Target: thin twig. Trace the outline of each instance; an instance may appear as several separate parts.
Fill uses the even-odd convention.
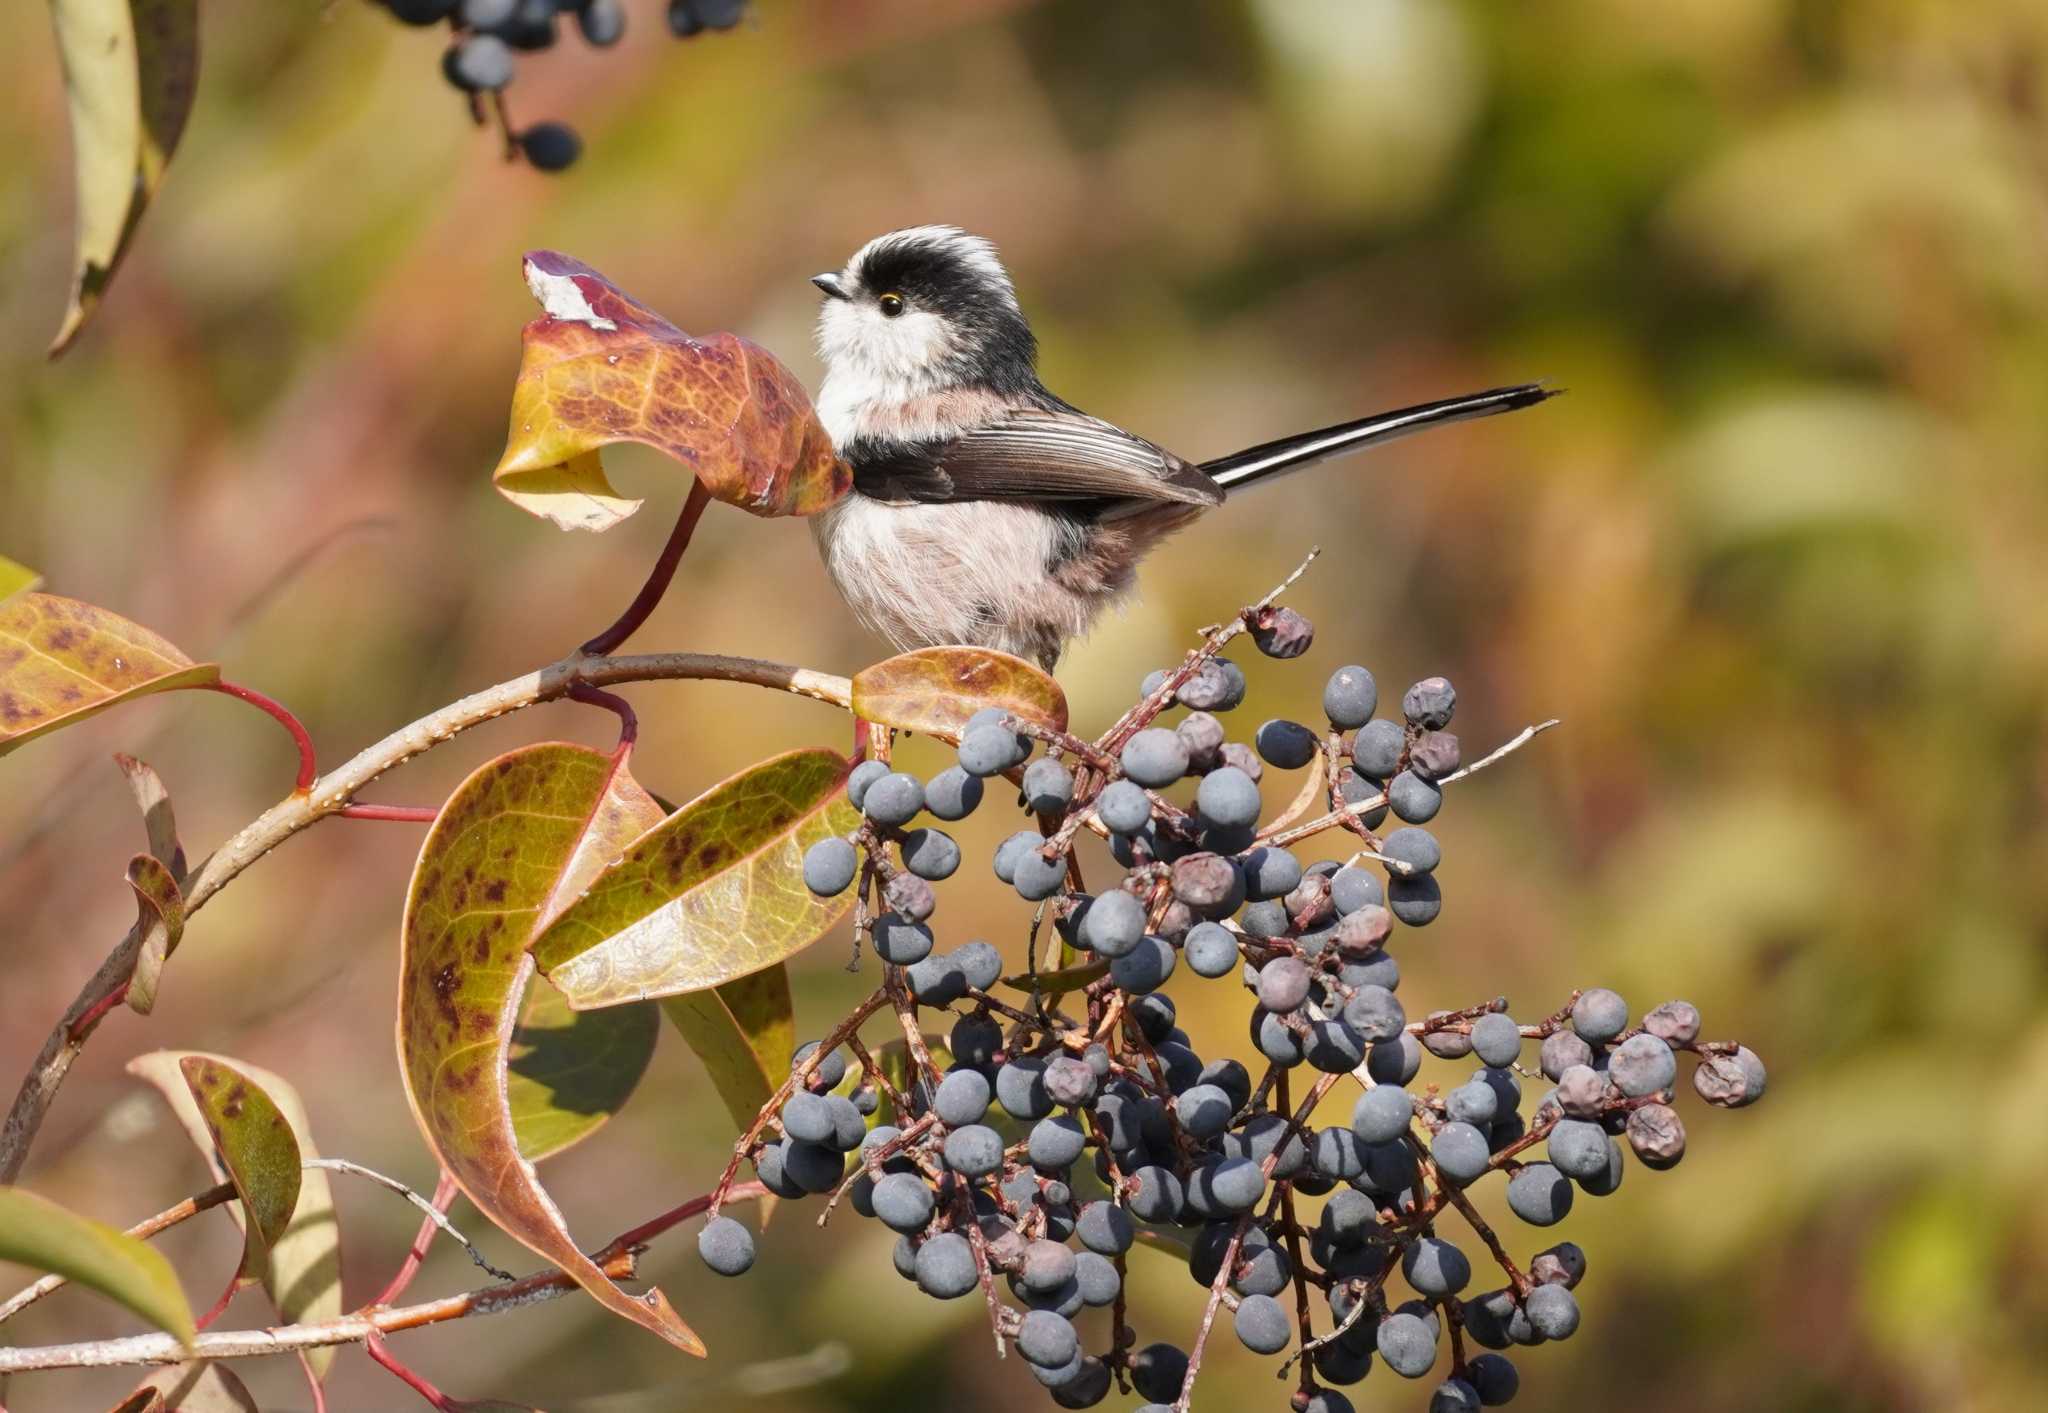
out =
[[[428,1221],[464,1248],[475,1265],[496,1278],[507,1281],[516,1279],[514,1273],[492,1266],[476,1245],[456,1228],[439,1205],[399,1180],[346,1159],[326,1157],[306,1160],[301,1167],[325,1169],[364,1178],[403,1197],[420,1210]]]
[[[433,1217],[424,1219],[399,1269],[387,1285],[366,1307],[387,1307],[397,1300],[409,1286],[423,1263],[433,1237],[439,1226]],[[430,1203],[443,1216],[459,1192],[459,1187],[451,1173],[442,1168]]]

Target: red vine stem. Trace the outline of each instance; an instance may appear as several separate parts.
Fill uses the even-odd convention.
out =
[[[430,1217],[422,1219],[421,1227],[401,1266],[391,1281],[365,1308],[387,1307],[407,1289],[423,1262],[439,1225]],[[440,1173],[430,1205],[445,1215],[459,1189],[452,1175],[444,1168]]]
[[[309,733],[296,716],[279,702],[249,687],[221,679],[207,685],[210,689],[249,703],[279,722],[291,734],[299,754],[299,768],[295,788],[299,794],[308,791],[318,777],[315,749]]]
[[[668,540],[638,594],[613,624],[583,644],[580,650],[585,655],[597,656],[611,653],[645,622],[666,592],[699,520],[712,497],[703,480],[695,480]]]

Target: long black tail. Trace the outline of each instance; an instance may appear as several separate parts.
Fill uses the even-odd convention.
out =
[[[1435,427],[1532,406],[1556,395],[1557,391],[1539,384],[1523,384],[1417,405],[1286,437],[1202,464],[1202,470],[1228,492],[1345,454]]]

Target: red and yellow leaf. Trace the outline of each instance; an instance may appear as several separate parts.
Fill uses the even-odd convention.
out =
[[[808,515],[826,509],[850,490],[852,474],[837,456],[801,382],[767,350],[726,332],[694,338],[621,291],[594,269],[556,251],[534,251],[525,258],[526,281],[546,313],[525,327],[522,361],[513,392],[507,447],[493,475],[499,491],[515,504],[566,529],[604,530],[635,512],[642,502],[623,498],[608,484],[599,448],[627,440],[651,446],[681,463],[715,496],[759,516]]]
[[[217,665],[195,663],[176,647],[149,630],[109,612],[75,600],[42,593],[24,593],[0,604],[0,756],[33,738],[140,695],[209,684],[220,679]]]
[[[397,1037],[402,1079],[417,1122],[438,1159],[478,1209],[502,1229],[569,1274],[605,1307],[691,1354],[703,1355],[705,1346],[658,1290],[629,1296],[582,1252],[529,1159],[520,1152],[509,1099],[507,1057],[533,964],[527,949],[537,926],[659,816],[659,806],[608,756],[577,746],[550,742],[517,750],[481,766],[446,802],[424,845],[409,890],[403,930]]]
[[[1051,676],[1020,658],[987,648],[943,646],[913,650],[871,666],[852,678],[852,710],[862,719],[956,743],[968,718],[992,706],[1051,730],[1064,731],[1068,723],[1068,706],[1062,689]]]

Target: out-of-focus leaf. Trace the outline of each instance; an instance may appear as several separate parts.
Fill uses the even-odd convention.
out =
[[[851,890],[835,899],[817,899],[802,882],[802,855],[817,840],[857,828],[858,817],[844,799],[847,762],[832,751],[812,748],[775,757],[716,786],[641,836],[538,936],[532,951],[541,968],[577,1010],[699,990],[762,970],[805,948],[851,907]]]
[[[157,1370],[111,1413],[223,1413],[260,1413],[259,1407],[242,1381],[225,1364],[215,1361],[192,1361]]]
[[[510,1040],[507,1082],[508,1102],[519,1151],[533,1163],[565,1150],[595,1132],[632,1094],[652,1058],[661,1022],[653,1002],[578,1013],[555,988],[538,978],[530,982],[523,1012]]]
[[[186,860],[178,837],[173,807],[167,790],[158,774],[147,763],[129,755],[117,753],[114,758],[127,779],[132,793],[143,816],[150,855],[169,869],[174,879],[182,884],[186,871]]]
[[[17,595],[37,588],[42,582],[41,576],[27,567],[0,554],[0,603]]]
[[[125,875],[138,903],[138,922],[142,935],[135,966],[124,999],[127,1006],[145,1016],[153,1009],[162,967],[182,937],[185,910],[181,891],[169,868],[150,854],[138,854],[133,857]]]
[[[270,1299],[285,1323],[319,1323],[342,1314],[339,1230],[329,1174],[321,1168],[301,1168],[298,1199],[289,1224],[281,1238],[271,1243],[263,1280]],[[160,1050],[135,1057],[126,1065],[127,1072],[157,1088],[218,1182],[231,1180],[180,1063],[193,1056],[231,1066],[259,1086],[282,1113],[296,1141],[302,1163],[319,1155],[303,1100],[293,1085],[273,1072],[238,1059],[198,1051]],[[339,1351],[330,1347],[305,1351],[316,1377],[324,1377]],[[240,1202],[225,1208],[238,1226],[246,1229],[246,1218]]]
[[[1084,965],[1036,973],[1021,973],[1003,978],[1002,984],[1021,991],[1049,996],[1062,995],[1082,988],[1108,974],[1110,967],[1108,962],[1095,962]]]
[[[957,743],[962,726],[978,711],[996,706],[1020,718],[1057,731],[1066,730],[1069,709],[1060,685],[1037,667],[1009,654],[978,647],[931,647],[903,654],[866,668],[852,679],[851,699],[854,713],[865,720]]]
[[[77,233],[73,291],[63,323],[49,352],[62,354],[87,321],[128,248],[138,221],[161,180],[192,107],[198,68],[197,0],[51,0],[70,109],[77,202]]]
[[[605,1307],[700,1357],[705,1346],[657,1289],[637,1298],[626,1293],[580,1250],[532,1164],[520,1153],[508,1099],[507,1056],[532,962],[527,950],[536,926],[659,816],[659,808],[612,757],[578,746],[550,742],[515,751],[483,765],[446,801],[423,847],[409,888],[403,931],[397,1039],[408,1102],[433,1153],[475,1205],[495,1224],[570,1275]]]
[[[703,1064],[739,1130],[745,1130],[787,1076],[794,1045],[793,1003],[786,968],[779,964],[709,989],[664,998],[659,1004]]]
[[[827,508],[848,493],[852,474],[836,455],[800,381],[768,351],[727,332],[695,339],[619,290],[595,269],[554,251],[535,251],[524,258],[525,279],[546,314],[525,326],[521,368],[514,386],[507,447],[493,475],[499,491],[521,508],[567,529],[604,530],[635,512],[642,502],[621,498],[606,479],[598,448],[622,441],[640,441],[687,466],[714,496],[761,516],[809,515]]]
[[[245,1217],[245,1246],[240,1281],[251,1285],[264,1279],[273,1246],[286,1234],[301,1191],[301,1153],[295,1137],[279,1106],[254,1080],[230,1064],[210,1056],[193,1054],[182,1057],[178,1065],[236,1191]]]
[[[0,1188],[0,1260],[63,1276],[115,1300],[189,1346],[195,1334],[194,1319],[170,1261],[148,1245],[113,1228],[75,1214],[50,1201],[17,1188]]]
[[[32,738],[134,697],[150,693],[204,685],[220,680],[217,664],[198,664],[161,637],[119,616],[76,600],[40,593],[26,593],[0,604],[0,756]]]

